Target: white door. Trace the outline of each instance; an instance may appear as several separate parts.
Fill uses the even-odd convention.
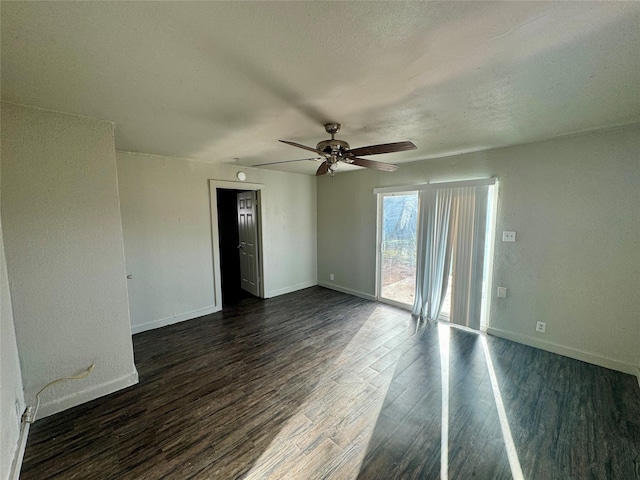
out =
[[[237,194],[238,225],[239,237],[240,264],[241,276],[241,288],[254,295],[259,297],[259,271],[258,264],[257,231],[256,204],[257,195],[256,191],[245,191]]]

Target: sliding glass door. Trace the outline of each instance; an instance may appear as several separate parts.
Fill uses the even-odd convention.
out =
[[[378,199],[378,212],[377,299],[412,310],[414,314],[430,318],[434,317],[473,329],[486,329],[489,306],[488,296],[491,286],[496,190],[494,178],[418,186],[415,191],[396,191],[395,187],[375,189]],[[418,233],[418,221],[423,229]],[[420,297],[416,304],[416,291]]]
[[[378,299],[410,309],[414,302],[416,279],[416,230],[418,203],[418,196],[416,192],[406,192],[381,195],[379,208],[380,216],[378,237],[379,243],[378,270]]]

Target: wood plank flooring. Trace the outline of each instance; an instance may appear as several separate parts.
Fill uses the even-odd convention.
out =
[[[246,299],[223,312],[133,336],[140,384],[37,422],[32,426],[23,466],[22,479],[277,479],[437,479],[445,468],[449,479],[513,479],[513,464],[519,465],[525,479],[640,479],[640,389],[634,377],[502,340],[433,324],[417,325],[407,312],[317,287],[266,300]],[[505,422],[514,446],[505,440]]]

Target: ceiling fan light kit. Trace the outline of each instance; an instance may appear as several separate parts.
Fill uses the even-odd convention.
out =
[[[390,172],[397,170],[397,165],[360,158],[358,157],[411,150],[418,148],[412,142],[408,141],[367,146],[351,149],[349,145],[346,141],[335,139],[335,134],[340,130],[341,126],[339,123],[326,123],[324,126],[326,132],[331,135],[331,139],[320,141],[314,148],[293,142],[284,140],[280,140],[280,142],[319,154],[325,159],[317,170],[316,176],[328,174],[334,177],[336,167],[339,162]],[[268,165],[286,162],[273,162],[260,165]],[[308,159],[286,161],[287,162],[303,161]]]

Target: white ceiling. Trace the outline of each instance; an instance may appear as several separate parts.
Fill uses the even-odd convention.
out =
[[[353,147],[411,139],[418,150],[368,158],[395,163],[523,143],[596,128],[640,122],[640,2],[569,3],[513,2],[60,2],[2,2],[1,13],[2,100],[113,121],[116,125],[116,149],[127,150],[244,165],[308,157],[307,152],[276,142],[285,139],[312,146],[328,136],[321,125],[329,120],[343,123],[339,136]],[[306,161],[270,167],[313,174],[319,164]]]

